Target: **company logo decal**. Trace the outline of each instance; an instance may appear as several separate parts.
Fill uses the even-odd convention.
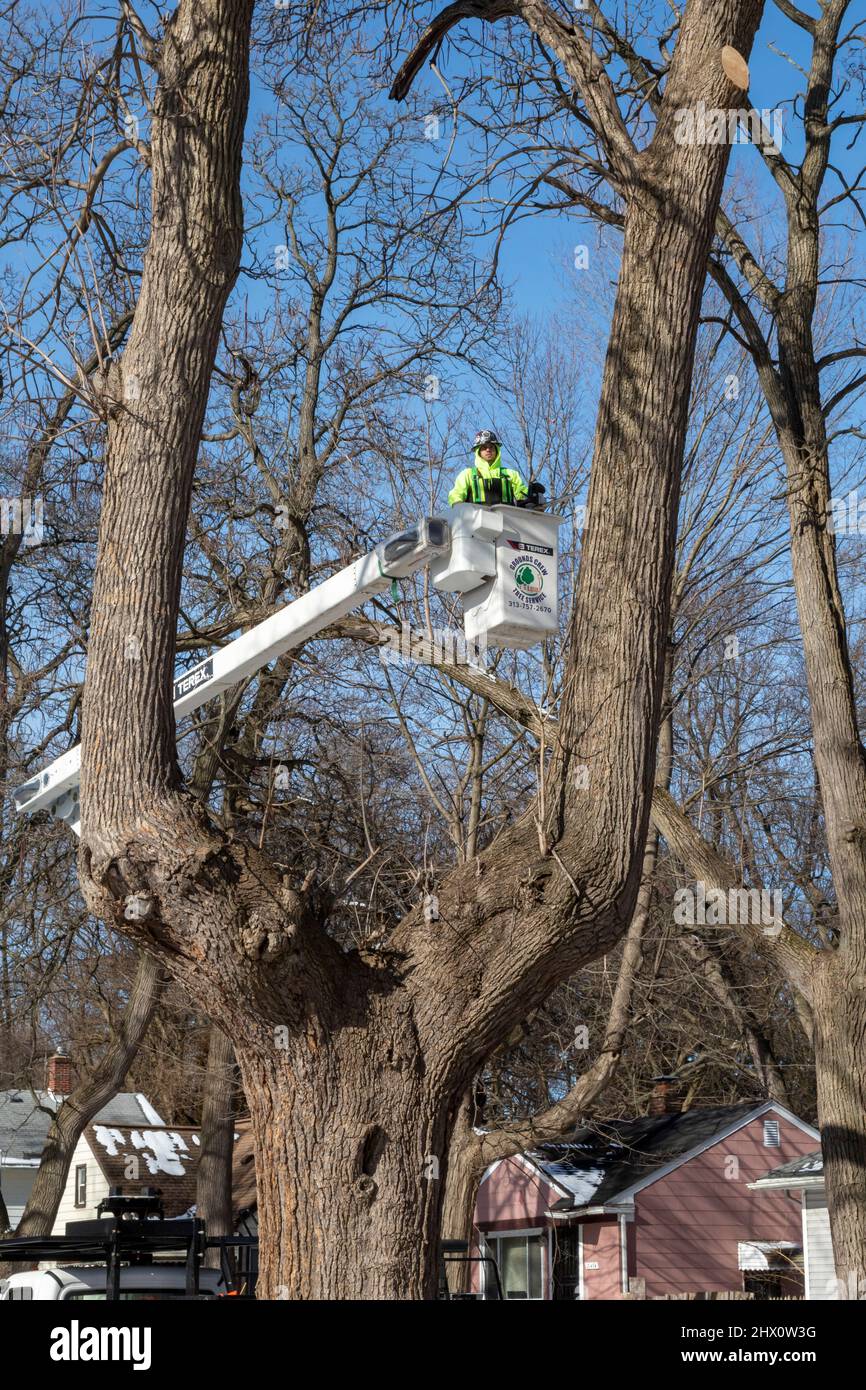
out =
[[[209,658],[193,668],[174,681],[174,701],[176,702],[196,689],[205,682],[211,679],[213,675],[213,658]]]
[[[541,561],[524,552],[512,561],[510,567],[515,586],[514,591],[515,596],[531,603],[538,603],[542,602],[545,580],[549,572]]]
[[[508,539],[507,544],[512,550],[516,550],[522,552],[553,557],[554,552],[552,548],[547,546],[532,544],[525,542]]]

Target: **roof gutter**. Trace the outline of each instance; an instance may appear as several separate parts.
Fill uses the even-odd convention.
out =
[[[629,1219],[633,1218],[635,1209],[634,1202],[610,1203],[594,1206],[588,1206],[558,1210],[546,1210],[545,1215],[553,1219],[573,1220],[579,1217],[590,1217],[610,1215]]]
[[[746,1184],[747,1188],[751,1190],[777,1189],[798,1190],[806,1188],[812,1189],[825,1186],[825,1179],[823,1173],[819,1175],[812,1174],[793,1177],[770,1179],[760,1179]]]

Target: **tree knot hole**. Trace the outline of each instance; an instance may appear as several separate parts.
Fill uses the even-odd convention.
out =
[[[358,1151],[358,1164],[359,1172],[352,1187],[359,1200],[372,1201],[378,1189],[374,1176],[388,1142],[388,1135],[379,1125],[372,1125],[365,1132]]]
[[[376,1195],[378,1189],[375,1181],[369,1174],[361,1174],[355,1180],[353,1184],[353,1191],[358,1200],[368,1203],[372,1202]]]

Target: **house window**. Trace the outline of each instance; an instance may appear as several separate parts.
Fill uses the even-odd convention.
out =
[[[543,1252],[545,1244],[545,1236],[541,1231],[515,1235],[496,1235],[488,1232],[485,1238],[488,1251],[497,1262],[504,1299],[543,1300]],[[492,1282],[492,1275],[488,1275],[488,1288]]]
[[[764,1147],[771,1148],[780,1148],[780,1129],[778,1120],[765,1120],[763,1124],[763,1141]]]
[[[75,1189],[74,1204],[76,1208],[81,1208],[86,1206],[86,1187],[87,1165],[77,1165],[75,1169]]]

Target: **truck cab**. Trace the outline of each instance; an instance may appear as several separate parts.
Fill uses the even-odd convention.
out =
[[[0,1301],[72,1301],[107,1300],[107,1267],[70,1266],[49,1268],[13,1274],[0,1280]],[[183,1266],[154,1264],[150,1266],[126,1267],[121,1270],[119,1295],[120,1301],[139,1300],[170,1300],[186,1298],[186,1272]],[[198,1298],[214,1298],[227,1291],[221,1272],[214,1270],[200,1270],[198,1278]]]

